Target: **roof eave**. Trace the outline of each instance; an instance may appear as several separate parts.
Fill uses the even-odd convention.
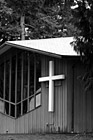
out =
[[[30,51],[44,55],[47,55],[51,57],[62,58],[62,55],[52,53],[48,52],[35,49],[24,46],[20,45],[13,44],[13,43],[6,42],[0,46],[0,55],[7,51],[8,50],[13,47],[16,48]],[[7,46],[7,47],[6,48],[6,46]]]

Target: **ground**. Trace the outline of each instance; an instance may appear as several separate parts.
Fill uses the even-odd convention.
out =
[[[17,135],[13,134],[1,134],[0,136],[0,140],[93,140],[93,134],[15,134]]]

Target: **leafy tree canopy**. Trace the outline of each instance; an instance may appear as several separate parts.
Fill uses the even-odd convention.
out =
[[[0,1],[0,42],[1,44],[5,42],[7,40],[14,40],[18,39],[18,38],[20,34],[21,30],[19,22],[20,18],[19,20],[19,14],[14,12],[13,10],[10,6],[9,8],[6,2],[7,1],[2,0],[4,1]]]
[[[36,14],[36,11],[37,13],[40,5],[40,1],[40,0],[39,1],[39,2],[38,2],[34,0],[35,1],[27,0],[28,1],[24,0],[19,1],[15,0],[0,0],[0,18],[1,16],[0,21],[0,35],[1,43],[5,42],[7,40],[15,40],[20,39],[21,30],[22,30],[21,28],[20,19],[22,15],[26,16],[26,22],[30,21],[30,20],[35,18]]]
[[[0,12],[2,19],[0,20],[1,28],[0,32],[2,32],[0,37],[2,42],[1,43],[7,40],[11,40],[20,39],[21,29],[20,19],[22,15],[25,17],[24,23],[26,31],[25,34],[25,39],[31,39],[36,38],[34,39],[41,38],[49,38],[53,37],[70,36],[76,31],[74,27],[71,23],[72,18],[71,9],[66,5],[70,5],[66,3],[69,3],[69,0],[65,1],[66,0],[50,0],[52,1],[47,0],[43,1],[44,0],[19,0],[21,1],[15,0],[3,0],[4,2],[2,3],[1,1],[0,10],[1,8]],[[7,11],[6,9],[7,7]]]
[[[75,34],[75,39],[76,39],[73,43],[75,50],[79,53],[80,53],[82,59],[84,63],[87,67],[87,71],[83,78],[82,78],[85,82],[86,91],[88,89],[89,89],[93,88],[93,1],[91,0],[76,0],[75,3],[76,3],[75,7],[77,7],[72,10],[72,11],[74,18],[73,22],[76,27],[77,27],[78,32],[79,33]]]

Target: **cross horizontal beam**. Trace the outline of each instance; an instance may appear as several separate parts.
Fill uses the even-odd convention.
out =
[[[47,77],[43,77],[39,78],[39,82],[45,82],[51,80],[49,79],[54,80],[58,80],[65,79],[65,75],[54,75],[56,76]]]

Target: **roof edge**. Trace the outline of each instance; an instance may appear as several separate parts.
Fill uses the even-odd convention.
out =
[[[1,49],[5,46],[6,45],[11,46],[9,48],[13,47],[21,49],[35,52],[41,54],[50,56],[58,58],[62,58],[62,55],[52,53],[44,51],[43,51],[36,49],[30,48],[25,46],[19,45],[17,43],[17,45],[9,42],[5,42],[5,43],[1,45],[0,49]],[[8,49],[7,48],[7,50],[8,50]],[[1,48],[1,47],[2,47],[2,48]]]

